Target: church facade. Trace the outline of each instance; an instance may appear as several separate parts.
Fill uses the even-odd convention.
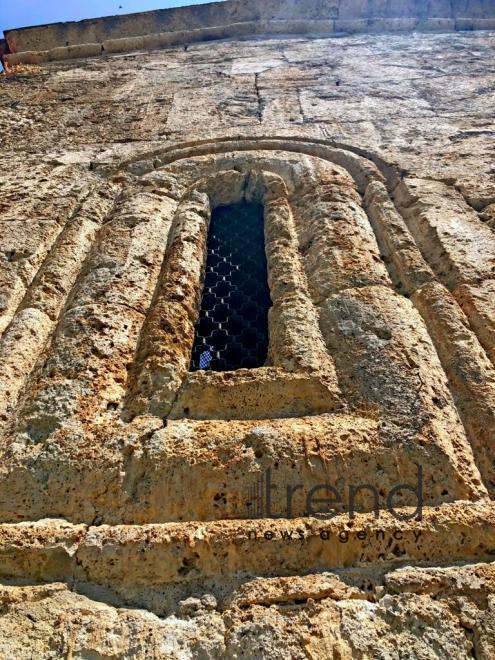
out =
[[[488,0],[358,2],[354,0],[227,2],[7,31],[1,49],[5,69],[0,79],[0,436],[0,656],[7,658],[491,658],[495,657],[495,145],[494,4]]]

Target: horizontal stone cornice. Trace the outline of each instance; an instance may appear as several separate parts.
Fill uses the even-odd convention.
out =
[[[108,53],[131,52],[178,46],[204,41],[254,36],[287,35],[340,35],[346,33],[404,32],[421,31],[447,32],[469,30],[495,29],[495,5],[488,0],[467,3],[434,1],[392,0],[384,11],[383,3],[376,2],[360,3],[354,0],[315,2],[311,0],[294,5],[286,0],[257,0],[248,3],[240,0],[221,2],[171,9],[9,30],[4,32],[10,53],[5,56],[7,64],[38,63],[103,55]]]

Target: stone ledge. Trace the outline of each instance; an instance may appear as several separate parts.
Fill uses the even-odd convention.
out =
[[[372,515],[358,514],[350,524],[347,514],[325,521],[312,518],[289,520],[242,520],[211,523],[181,523],[143,526],[89,527],[53,520],[0,526],[0,577],[32,580],[89,582],[123,591],[132,585],[161,585],[185,583],[200,579],[219,579],[238,574],[255,574],[259,577],[289,575],[294,572],[362,566],[379,561],[395,564],[423,562],[491,561],[495,552],[495,504],[487,502],[472,504],[460,502],[424,510],[422,520],[399,521],[386,512],[376,521]],[[411,509],[397,511],[403,515],[415,515]]]
[[[11,66],[19,64],[37,64],[48,62],[99,56],[107,53],[122,53],[173,47],[214,40],[255,36],[286,35],[305,35],[326,36],[362,33],[427,32],[447,32],[495,29],[495,18],[450,18],[434,17],[425,19],[411,18],[381,18],[306,20],[274,20],[246,21],[194,29],[153,33],[141,35],[110,38],[98,42],[84,43],[57,47],[41,50],[29,50],[11,53],[5,56],[6,63]]]

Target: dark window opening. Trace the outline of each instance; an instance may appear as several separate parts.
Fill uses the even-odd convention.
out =
[[[264,242],[264,214],[262,204],[241,202],[236,204],[216,208],[212,213],[208,237],[205,279],[199,317],[196,327],[190,370],[232,371],[241,368],[254,368],[263,366],[267,358],[268,346],[268,311],[271,305]]]

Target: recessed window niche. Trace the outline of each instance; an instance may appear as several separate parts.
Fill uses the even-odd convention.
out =
[[[224,170],[198,180],[188,188],[177,207],[158,291],[148,317],[138,359],[143,365],[135,383],[134,414],[146,403],[148,413],[174,419],[186,417],[198,419],[272,418],[327,412],[338,408],[341,403],[334,366],[322,339],[317,312],[309,295],[286,185],[281,175],[260,168],[248,171]]]

